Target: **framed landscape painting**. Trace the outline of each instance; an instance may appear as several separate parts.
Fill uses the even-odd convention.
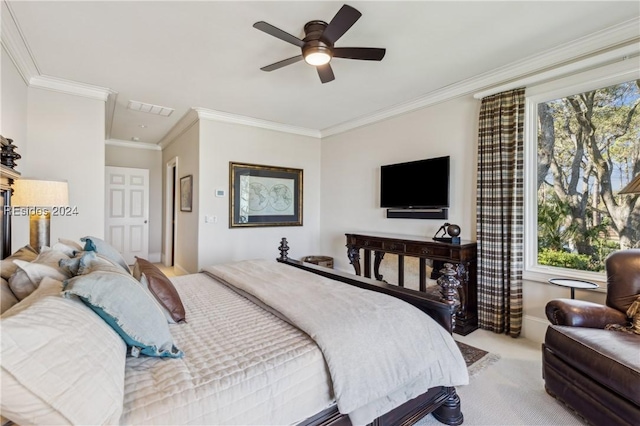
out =
[[[303,170],[299,169],[262,165],[230,162],[230,228],[239,227],[282,226],[302,226],[303,188]]]
[[[180,210],[184,212],[192,212],[192,195],[193,179],[192,175],[188,175],[180,178]]]

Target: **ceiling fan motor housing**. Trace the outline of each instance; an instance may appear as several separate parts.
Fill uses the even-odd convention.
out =
[[[303,56],[313,53],[324,53],[332,57],[333,55],[332,49],[333,45],[322,40],[321,38],[328,24],[326,22],[319,20],[313,20],[304,25],[305,38],[303,40],[305,44],[303,45],[302,50]]]

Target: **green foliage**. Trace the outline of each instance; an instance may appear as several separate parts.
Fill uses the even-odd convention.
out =
[[[590,260],[589,256],[581,254],[565,252],[566,251],[559,251],[552,249],[542,249],[538,254],[538,262],[540,265],[544,265],[567,268],[581,270],[590,270]]]

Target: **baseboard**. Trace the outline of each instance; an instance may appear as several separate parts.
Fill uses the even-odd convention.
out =
[[[148,256],[148,260],[152,263],[160,263],[162,258],[161,253],[149,253]]]
[[[528,315],[524,315],[521,336],[529,340],[540,343],[544,342],[546,331],[550,323],[545,319]]]
[[[174,263],[174,270],[176,273],[176,275],[186,275],[190,274],[190,272],[176,263]]]

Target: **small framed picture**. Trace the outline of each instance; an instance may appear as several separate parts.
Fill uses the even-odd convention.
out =
[[[193,183],[193,179],[192,175],[188,175],[180,178],[180,210],[184,212],[192,212],[192,201]]]
[[[230,162],[230,224],[230,228],[239,227],[287,226],[302,226],[303,174],[303,170],[282,167],[236,163]]]

